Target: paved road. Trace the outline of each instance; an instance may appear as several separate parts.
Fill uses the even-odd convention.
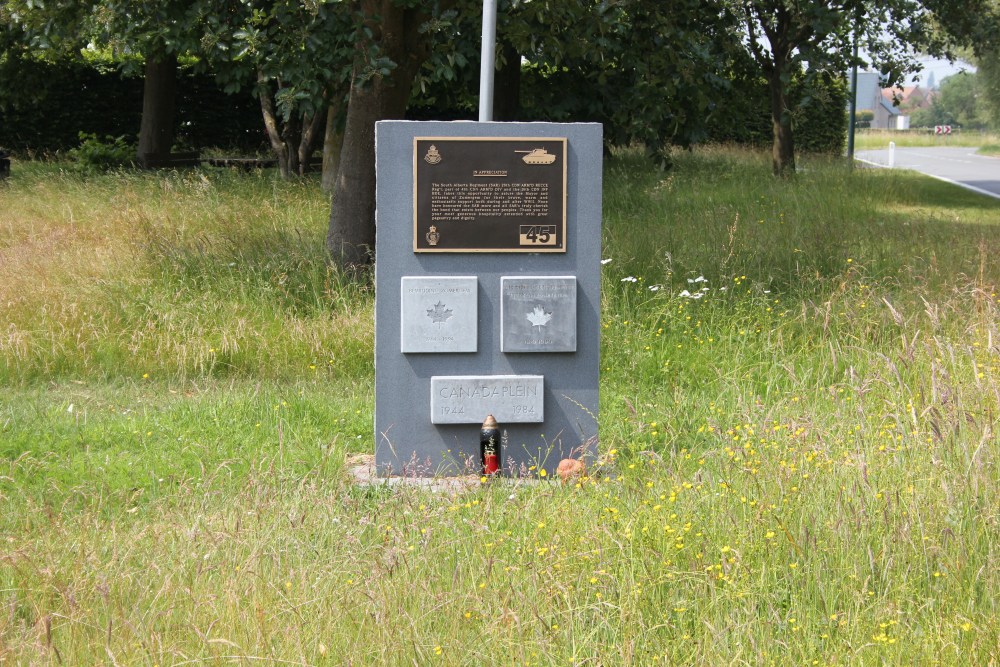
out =
[[[971,190],[1000,199],[1000,158],[976,155],[976,148],[948,147],[904,148],[898,147],[895,150],[895,167],[915,170],[935,178],[951,182]],[[882,166],[889,166],[889,149],[877,150],[856,151],[856,159]]]

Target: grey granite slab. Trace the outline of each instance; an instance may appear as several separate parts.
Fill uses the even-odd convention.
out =
[[[487,416],[492,414],[499,424],[544,422],[544,408],[543,377],[536,375],[500,375],[496,376],[432,376],[431,381],[431,422],[435,424],[475,424],[481,426]]]
[[[534,353],[557,352],[575,352],[577,345],[576,312],[576,278],[572,276],[537,276],[527,277],[505,276],[501,278],[501,350],[506,353],[529,352]]]
[[[457,276],[425,277],[403,276],[401,280],[400,348],[403,353],[426,353],[475,352],[477,348],[478,316],[478,279],[474,276]]]

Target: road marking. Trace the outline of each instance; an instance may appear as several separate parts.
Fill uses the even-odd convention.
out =
[[[1000,200],[1000,193],[993,192],[951,179],[922,172],[916,172],[929,177],[984,195]],[[855,160],[876,167],[888,169],[887,165],[860,158],[855,157]],[[902,167],[905,169],[909,167]]]
[[[998,193],[987,190],[958,181],[943,177],[930,174],[923,174],[932,178],[958,186],[980,194],[982,194],[996,199],[1000,199],[1000,193]]]

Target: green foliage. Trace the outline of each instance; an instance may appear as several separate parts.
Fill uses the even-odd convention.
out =
[[[937,125],[950,125],[965,129],[980,130],[989,126],[989,119],[980,88],[980,77],[978,73],[960,72],[942,80],[940,87],[930,106],[913,112],[911,119],[911,127],[929,127]]]
[[[843,150],[847,119],[844,109],[846,105],[846,84],[842,78],[829,73],[803,72],[795,76],[790,87],[790,96],[793,109],[791,118],[796,138],[796,150],[807,153],[839,153]],[[734,143],[751,146],[765,146],[772,142],[772,125],[768,84],[753,64],[743,59],[742,67],[733,69],[732,93],[725,97],[725,102],[708,119],[708,139],[718,143]]]
[[[743,26],[748,37],[741,42],[772,86],[771,105],[774,119],[774,171],[776,175],[786,174],[794,165],[791,142],[791,108],[787,101],[793,80],[806,62],[813,71],[845,72],[850,64],[869,66],[881,72],[887,86],[897,85],[908,72],[919,71],[915,46],[935,55],[947,54],[952,43],[939,26],[955,25],[957,33],[970,22],[968,17],[980,11],[985,17],[993,14],[990,0],[955,1],[951,0],[892,0],[876,3],[860,0],[777,0],[749,0],[728,3]],[[865,47],[867,63],[855,57],[859,43]]]
[[[200,27],[212,14],[223,9],[210,0],[148,0],[138,4],[130,0],[91,0],[81,8],[87,15],[86,23],[90,29],[89,37],[96,43],[109,48],[115,53],[138,53],[147,58],[154,58],[169,54],[197,53],[201,34]],[[126,60],[122,63],[128,68],[138,69],[139,61]]]
[[[796,149],[806,153],[822,153],[834,155],[841,155],[845,147],[848,118],[846,111],[848,93],[846,81],[843,77],[827,72],[807,72],[793,85],[792,96],[797,106],[792,118],[796,136]]]
[[[95,135],[81,132],[79,136],[81,142],[78,147],[68,151],[68,155],[85,171],[107,171],[118,168],[134,166],[135,152],[135,145],[126,142],[124,135],[116,137],[107,136],[102,140]]]
[[[977,60],[978,68],[976,74],[981,97],[978,101],[980,105],[980,114],[993,130],[1000,130],[1000,45],[990,45],[985,47]]]
[[[870,127],[875,115],[873,110],[862,110],[855,112],[855,127],[858,129],[866,129]]]
[[[666,163],[671,145],[687,146],[705,138],[706,118],[725,109],[720,102],[729,92],[725,68],[737,46],[731,15],[712,5],[693,0],[671,3],[670,7],[647,0],[628,0],[623,2],[547,3],[521,2],[502,3],[498,15],[501,57],[525,59],[520,74],[519,121],[602,122],[607,147],[642,144],[657,162]],[[477,104],[478,59],[476,42],[468,39],[451,50],[440,50],[432,56],[418,81],[418,117],[474,117]],[[480,12],[471,7],[459,13],[456,25],[458,35],[479,34]],[[498,97],[510,93],[498,88]]]
[[[293,116],[311,115],[322,110],[329,95],[336,91],[342,94],[349,86],[356,26],[355,17],[347,3],[325,1],[304,3],[287,0],[257,0],[226,11],[213,12],[203,27],[200,51],[226,89],[232,92],[249,87],[256,95],[265,94],[273,96],[280,114],[286,122]]]

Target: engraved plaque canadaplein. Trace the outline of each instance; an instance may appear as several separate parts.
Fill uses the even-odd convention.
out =
[[[401,280],[401,304],[400,337],[401,353],[435,353],[476,352],[478,335],[478,279],[474,276],[418,277],[405,275]]]
[[[414,252],[566,252],[567,138],[497,137],[415,137],[413,141]]]
[[[526,423],[540,423],[544,421],[543,375],[494,375],[490,376],[431,376],[431,423],[436,424],[481,424],[491,413],[500,424]]]
[[[501,349],[503,353],[562,352],[575,352],[577,348],[577,312],[576,301],[577,285],[575,276],[563,276],[513,277],[501,277]]]

